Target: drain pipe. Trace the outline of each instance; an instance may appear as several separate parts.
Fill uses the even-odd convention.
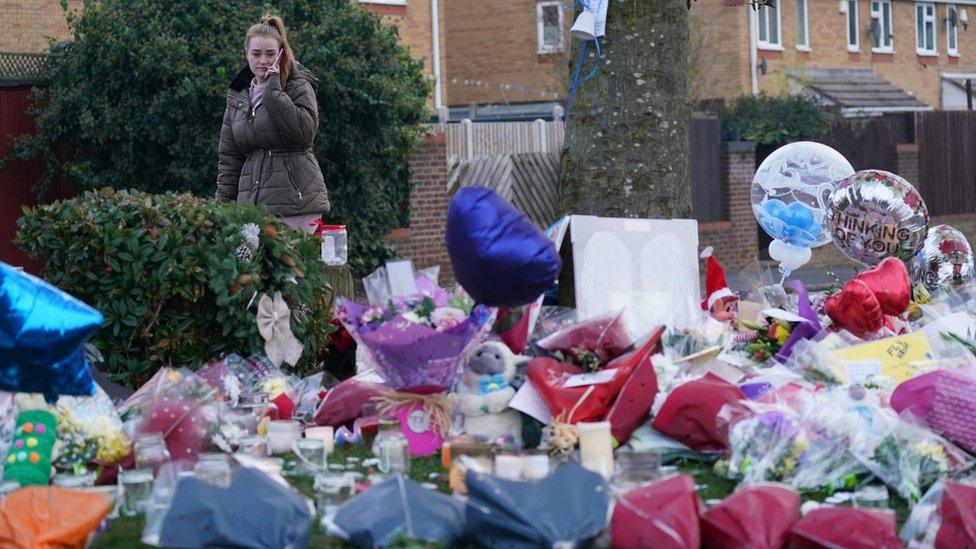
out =
[[[751,93],[754,95],[759,93],[758,78],[757,40],[758,28],[757,30],[758,23],[757,19],[758,15],[758,10],[752,8],[747,6],[747,10],[749,14],[749,53]]]
[[[434,97],[435,109],[440,110],[443,105],[442,96],[442,88],[441,65],[440,43],[439,4],[439,0],[431,0],[430,7],[432,23],[432,54],[433,74],[435,82],[434,91]]]

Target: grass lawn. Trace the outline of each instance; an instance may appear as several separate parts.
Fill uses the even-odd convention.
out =
[[[696,489],[703,501],[722,499],[734,490],[737,483],[718,474],[713,470],[711,463],[691,460],[680,460],[672,464],[681,471],[692,475],[696,481]],[[120,518],[111,522],[107,529],[93,544],[94,549],[149,547],[140,543],[143,526],[142,518]],[[446,472],[441,468],[439,455],[429,458],[412,460],[410,478],[422,483],[433,482],[443,491],[447,490]],[[350,469],[366,473],[361,464],[362,460],[372,456],[367,445],[338,447],[329,459],[330,463],[345,463],[351,458]],[[341,540],[328,536],[316,522],[314,526],[308,547],[321,548],[339,548],[347,546]],[[287,478],[294,487],[307,496],[312,497],[312,478],[308,476],[292,476]],[[905,502],[892,494],[889,505],[896,511],[899,527],[905,521],[910,510]],[[821,501],[829,495],[825,492],[806,493],[803,498]]]

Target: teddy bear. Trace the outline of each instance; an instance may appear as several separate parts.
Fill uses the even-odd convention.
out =
[[[458,408],[464,416],[464,429],[467,434],[492,441],[505,437],[521,445],[522,420],[519,412],[508,407],[516,391],[511,385],[518,363],[518,357],[501,341],[487,341],[473,350],[466,361],[465,374],[465,388],[458,397]]]

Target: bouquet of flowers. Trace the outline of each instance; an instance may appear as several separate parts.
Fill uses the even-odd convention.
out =
[[[130,453],[130,441],[124,430],[122,421],[112,402],[102,389],[98,388],[94,397],[60,397],[55,406],[55,413],[58,419],[57,436],[62,449],[54,465],[59,469],[78,472],[84,469],[87,463],[93,461],[103,464],[111,464],[118,463]]]
[[[589,372],[596,371],[628,350],[634,343],[624,324],[622,310],[580,322],[558,331],[538,341],[537,345],[550,353],[553,357],[561,362],[573,364]]]
[[[960,472],[973,466],[973,459],[951,443],[928,430],[903,421],[890,412],[884,415],[889,425],[888,432],[852,449],[860,461],[874,474],[908,501],[915,502],[921,498],[924,489],[938,479],[952,472]]]
[[[833,490],[856,485],[857,476],[867,471],[847,449],[851,442],[851,431],[862,428],[858,417],[850,415],[843,407],[830,402],[830,397],[806,391],[790,402],[759,403],[755,402],[745,403],[754,413],[733,424],[729,432],[731,455],[728,465],[729,478],[741,478],[746,483],[769,481],[784,482],[798,489],[824,489]]]
[[[216,431],[225,405],[216,391],[207,381],[186,369],[181,370],[163,368],[120,407],[122,419],[134,433],[162,433],[172,459],[194,461],[199,453],[210,447],[212,436]]]
[[[461,295],[451,295],[440,289],[401,299],[391,300],[384,306],[375,306],[340,298],[336,315],[350,334],[368,354],[378,373],[390,387],[399,390],[423,389],[439,391],[448,389],[453,385],[458,373],[461,357],[473,342],[490,327],[491,310],[481,305],[475,305],[471,299]]]

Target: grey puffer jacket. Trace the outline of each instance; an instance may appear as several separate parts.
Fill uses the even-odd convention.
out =
[[[330,206],[322,172],[311,149],[318,124],[318,112],[316,100],[317,81],[310,71],[293,62],[291,74],[283,90],[278,74],[272,74],[256,106],[250,103],[249,88],[254,75],[246,66],[230,84],[220,136],[216,198],[223,202],[236,201],[239,205],[250,202],[267,205],[269,213],[279,216],[307,215],[327,212]]]

